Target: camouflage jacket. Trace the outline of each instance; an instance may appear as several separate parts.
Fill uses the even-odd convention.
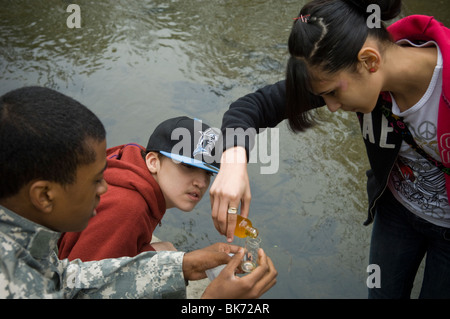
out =
[[[99,261],[88,262],[61,260],[57,258],[57,244],[60,234],[26,219],[0,206],[0,298],[186,298],[186,286],[182,269],[183,252],[146,252],[132,258],[107,259]]]

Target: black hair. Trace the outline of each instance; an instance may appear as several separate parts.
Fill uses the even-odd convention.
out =
[[[11,91],[0,97],[0,200],[17,194],[28,182],[38,179],[48,180],[63,185],[68,185],[75,182],[77,168],[81,165],[90,164],[96,160],[95,152],[89,142],[94,141],[101,142],[105,140],[106,133],[103,125],[94,113],[75,100],[51,89],[40,87],[26,87]]]
[[[330,74],[345,69],[356,70],[359,52],[369,36],[378,40],[382,43],[392,43],[391,37],[382,21],[391,20],[400,14],[401,8],[401,0],[314,0],[305,5],[301,10],[298,17],[295,21],[288,42],[290,56],[287,67],[286,76],[286,83],[287,105],[286,112],[290,128],[294,131],[301,131],[314,125],[315,121],[308,111],[325,104],[322,98],[311,93],[310,82],[314,75],[310,71],[310,67],[316,67]],[[367,22],[371,13],[367,7],[372,4],[378,5],[380,10],[380,27],[370,27]]]

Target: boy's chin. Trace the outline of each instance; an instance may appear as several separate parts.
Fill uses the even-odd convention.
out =
[[[72,227],[74,228],[70,230],[66,230],[62,232],[80,232],[84,230],[88,226],[90,219],[97,215],[97,211],[94,209],[89,217],[86,222],[81,225],[80,225],[77,227]]]
[[[195,205],[191,206],[185,205],[187,206],[179,207],[177,208],[182,211],[187,213],[192,212],[195,207]]]

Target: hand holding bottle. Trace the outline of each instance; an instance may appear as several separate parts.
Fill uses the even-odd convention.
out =
[[[231,207],[238,209],[240,205],[240,213],[242,217],[248,217],[251,195],[248,175],[247,170],[247,161],[245,148],[241,147],[233,147],[223,152],[221,159],[221,168],[212,185],[210,191],[210,196],[213,222],[217,230],[222,234],[227,236],[228,243],[233,241],[237,215],[233,214],[228,214],[228,209]]]

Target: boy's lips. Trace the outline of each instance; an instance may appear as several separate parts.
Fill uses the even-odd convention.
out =
[[[92,216],[92,217],[97,215],[97,213],[96,209],[98,206],[100,202],[100,197],[98,197],[94,205]]]
[[[195,201],[199,201],[201,198],[200,193],[198,192],[188,192],[188,195],[191,199]]]

